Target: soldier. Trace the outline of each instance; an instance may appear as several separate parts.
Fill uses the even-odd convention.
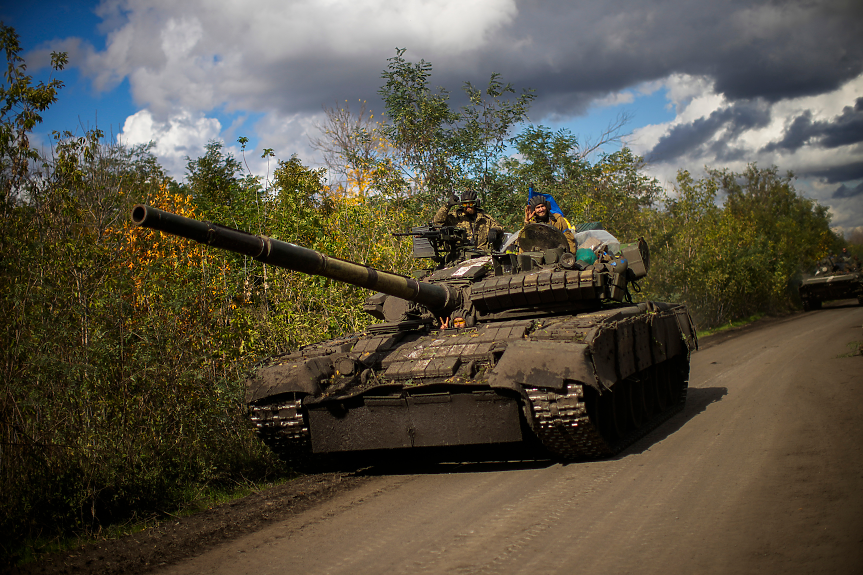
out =
[[[575,254],[577,246],[574,235],[565,219],[561,216],[550,212],[549,204],[541,195],[535,195],[529,200],[528,205],[525,209],[525,217],[524,221],[525,225],[529,223],[541,223],[549,225],[563,232],[566,237],[569,247],[570,252]]]
[[[468,238],[478,249],[487,250],[497,249],[499,241],[502,237],[503,228],[497,223],[495,219],[480,208],[476,192],[472,190],[467,190],[461,194],[461,199],[453,195],[447,205],[440,208],[434,216],[433,223],[438,225],[453,226],[464,228],[468,231]],[[453,206],[461,206],[453,213],[448,212]]]

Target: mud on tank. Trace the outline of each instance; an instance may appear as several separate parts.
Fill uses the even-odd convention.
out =
[[[631,303],[629,288],[649,271],[649,252],[643,239],[589,265],[569,253],[563,233],[544,224],[529,224],[518,233],[519,253],[487,253],[471,248],[458,228],[414,227],[414,255],[435,263],[420,279],[388,273],[274,239],[187,218],[139,204],[132,211],[133,223],[253,257],[262,262],[379,291],[365,302],[364,310],[382,321],[363,330],[261,361],[247,384],[246,400],[259,436],[287,461],[300,461],[316,454],[366,453],[496,448],[497,452],[526,450],[535,456],[574,459],[603,457],[615,454],[682,409],[686,400],[690,352],[698,347],[693,326],[685,305],[655,302]]]

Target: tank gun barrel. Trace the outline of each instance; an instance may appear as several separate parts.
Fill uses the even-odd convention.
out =
[[[196,220],[145,205],[139,204],[133,207],[131,218],[134,225],[186,238],[202,244],[249,256],[264,263],[303,273],[325,277],[360,287],[379,291],[386,294],[421,304],[434,312],[444,314],[459,307],[459,294],[449,286],[430,284],[396,274],[380,271],[370,267],[325,255],[319,252],[265,236],[259,236],[206,221]]]

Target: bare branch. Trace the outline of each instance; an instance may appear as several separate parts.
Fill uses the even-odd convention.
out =
[[[314,125],[320,132],[322,136],[310,138],[311,147],[321,152],[333,187],[339,187],[349,192],[353,191],[361,195],[365,194],[370,182],[365,168],[384,153],[378,133],[379,124],[374,119],[373,113],[367,109],[365,101],[361,101],[357,114],[353,114],[346,100],[344,106],[323,107],[326,117],[326,122]]]
[[[586,139],[583,146],[579,146],[577,154],[578,159],[583,159],[593,153],[601,147],[610,143],[619,142],[624,138],[631,135],[631,131],[625,133],[621,130],[632,120],[632,114],[628,112],[621,112],[610,122],[602,133],[598,137]]]

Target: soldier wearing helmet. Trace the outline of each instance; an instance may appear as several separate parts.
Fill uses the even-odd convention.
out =
[[[502,235],[503,229],[494,218],[481,209],[479,203],[476,192],[472,190],[467,190],[461,194],[461,199],[453,194],[447,205],[440,208],[434,216],[433,223],[439,225],[461,227],[467,230],[469,239],[478,249],[487,250],[497,249]],[[458,206],[455,212],[450,214],[449,210],[454,206]]]
[[[540,223],[549,225],[563,232],[569,245],[570,252],[574,254],[577,247],[575,237],[568,224],[565,218],[557,214],[551,213],[549,204],[542,195],[535,195],[529,200],[528,205],[525,209],[525,215],[524,224],[533,223]]]

